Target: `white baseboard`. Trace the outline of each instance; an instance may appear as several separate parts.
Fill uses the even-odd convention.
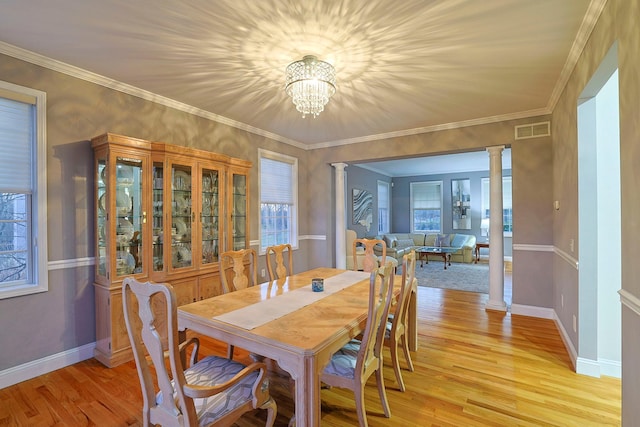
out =
[[[56,370],[93,357],[96,342],[85,345],[43,358],[10,368],[0,372],[0,389],[19,383]]]
[[[598,362],[600,366],[600,371],[602,375],[608,376],[616,378],[621,378],[622,371],[621,368],[621,362],[612,360],[603,359],[599,359]]]
[[[600,378],[601,374],[600,364],[595,360],[578,357],[576,361],[576,373],[593,377]]]
[[[621,378],[621,362],[612,360],[602,359],[595,360],[578,357],[576,364],[576,373],[598,378],[602,376],[607,376],[617,378]]]
[[[511,304],[511,313],[516,315],[520,315],[540,318],[549,319],[555,319],[555,313],[553,309],[534,306],[525,305],[517,304]]]
[[[575,371],[577,372],[577,363],[578,355],[576,350],[572,343],[566,330],[563,325],[560,321],[554,309],[554,316],[553,318],[557,327],[559,331],[564,344],[569,354],[570,359]]]
[[[597,360],[588,359],[578,356],[577,352],[570,339],[568,334],[563,325],[560,321],[555,310],[547,308],[514,304],[512,304],[511,309],[512,314],[529,316],[554,320],[574,368],[575,372],[579,374],[595,377],[599,377],[603,375],[609,376],[617,378],[621,378],[621,363],[617,361],[603,359]]]

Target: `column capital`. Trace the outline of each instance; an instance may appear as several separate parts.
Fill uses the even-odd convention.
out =
[[[349,164],[343,163],[331,163],[331,166],[337,169],[338,170],[344,170],[348,165]]]
[[[501,146],[494,146],[486,147],[486,151],[490,154],[488,155],[494,155],[501,154],[505,147],[504,145],[499,145]]]

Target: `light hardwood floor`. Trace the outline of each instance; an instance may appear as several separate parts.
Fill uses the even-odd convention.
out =
[[[591,426],[620,425],[620,381],[612,378],[593,378],[575,374],[553,321],[484,311],[487,295],[420,287],[418,292],[419,318],[419,351],[413,354],[415,372],[403,371],[407,391],[403,393],[397,389],[391,367],[387,364],[384,374],[393,417],[385,418],[375,390],[375,377],[367,384],[366,407],[370,426]],[[91,359],[19,384],[0,390],[0,426],[140,426],[141,398],[138,379],[133,361],[109,370]],[[357,426],[357,417],[352,393],[334,388],[322,391],[322,426]],[[292,401],[288,394],[288,380],[274,373],[271,390],[280,408],[276,425],[285,427],[293,412]],[[246,415],[238,425],[242,427],[265,425],[263,410]],[[226,354],[226,345],[204,338],[204,353]],[[247,353],[237,349],[237,358],[249,361]]]

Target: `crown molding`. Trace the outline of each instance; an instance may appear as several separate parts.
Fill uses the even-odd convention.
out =
[[[309,145],[310,149],[329,148],[339,146],[394,138],[435,132],[439,131],[456,129],[473,126],[495,123],[505,121],[534,117],[551,114],[552,111],[547,108],[531,110],[480,118],[425,127],[416,128],[392,132],[326,142]]]
[[[359,137],[340,140],[328,141],[315,144],[305,144],[268,131],[209,112],[201,109],[92,72],[0,41],[0,53],[55,71],[89,82],[171,108],[191,114],[239,129],[254,134],[293,146],[303,150],[310,150],[340,146],[429,133],[446,130],[450,130],[511,120],[521,119],[551,114],[552,109],[548,107],[544,108],[455,122]],[[593,3],[606,2],[606,0],[593,0]],[[595,19],[589,30],[589,34],[595,24]],[[588,19],[584,19],[581,31]],[[584,46],[583,42],[580,52]]]
[[[592,0],[588,8],[566,60],[563,68],[550,97],[547,106],[548,111],[553,111],[561,95],[565,88],[572,73],[601,14],[608,0]]]
[[[301,149],[308,149],[307,145],[261,129],[201,109],[115,80],[65,63],[0,41],[0,53],[55,71],[92,83],[168,107],[204,118],[264,137],[294,146]]]

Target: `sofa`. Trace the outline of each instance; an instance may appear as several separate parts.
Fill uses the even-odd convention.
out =
[[[471,263],[474,259],[473,254],[476,242],[476,236],[457,233],[446,234],[430,233],[390,233],[376,236],[377,239],[384,240],[387,246],[386,252],[387,256],[391,256],[401,262],[403,255],[420,246],[432,246],[455,247],[460,249],[451,254],[451,262],[458,262]],[[377,247],[373,249],[377,255],[382,255],[382,249]]]

